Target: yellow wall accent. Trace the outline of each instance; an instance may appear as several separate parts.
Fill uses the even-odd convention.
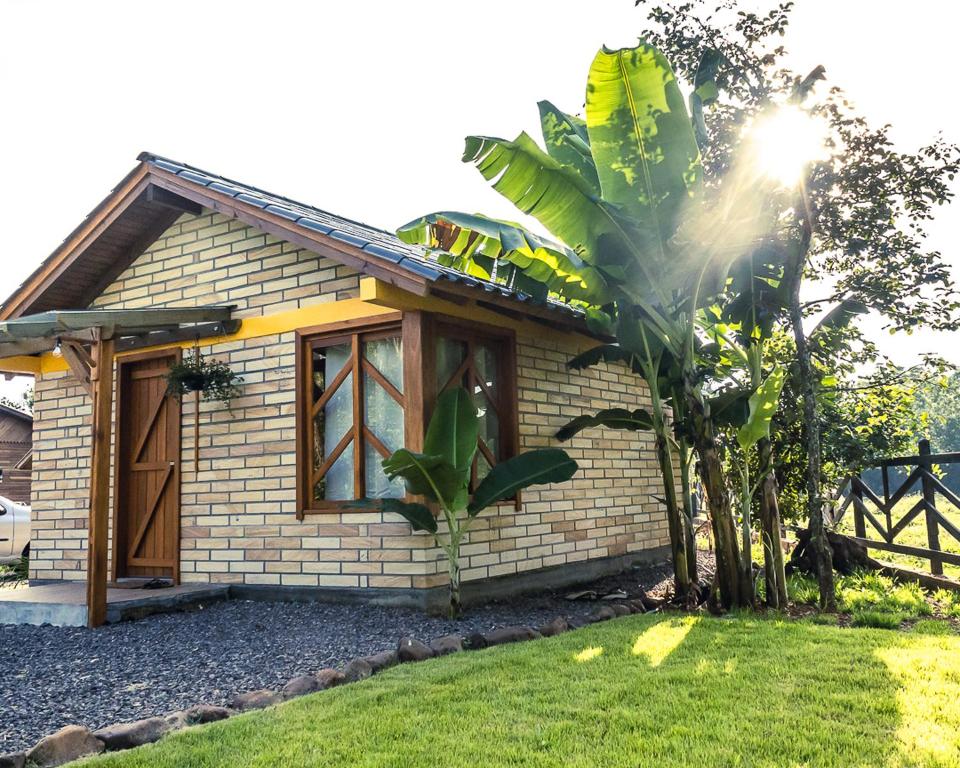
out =
[[[200,338],[201,346],[213,346],[217,344],[290,332],[298,329],[335,322],[389,314],[393,309],[354,298],[286,311],[264,316],[244,318],[238,332],[231,335]],[[68,366],[65,360],[50,353],[45,353],[39,357],[21,356],[0,359],[0,372],[39,374],[68,370]],[[155,345],[157,349],[179,347],[186,349],[193,347],[194,341],[188,340],[171,344]],[[143,347],[126,353],[120,352],[118,357],[143,351]]]
[[[35,356],[22,355],[20,356],[14,356],[0,359],[0,373],[35,375],[40,372],[41,363],[40,358]]]
[[[518,320],[476,305],[472,300],[462,305],[432,296],[420,297],[372,277],[365,277],[360,280],[360,298],[369,303],[400,310],[421,310],[506,328],[536,337],[548,339],[582,350],[597,346],[599,341],[586,335],[559,327],[555,328],[530,320]],[[523,312],[519,306],[517,312]]]
[[[546,325],[528,320],[518,320],[475,305],[472,301],[464,304],[458,304],[431,296],[423,297],[415,295],[373,277],[367,277],[360,280],[360,297],[316,305],[263,316],[243,318],[239,331],[232,335],[201,338],[200,345],[208,347],[223,343],[290,332],[298,329],[341,321],[384,315],[397,310],[421,310],[506,328],[537,337],[547,338],[583,350],[596,345],[597,340],[575,332],[551,328]],[[17,356],[0,359],[0,372],[34,375],[68,370],[66,360],[51,353],[45,353],[40,356]],[[194,345],[192,339],[171,344],[155,345],[157,349],[179,347],[187,349]],[[127,353],[121,352],[118,357],[144,350],[140,348]]]

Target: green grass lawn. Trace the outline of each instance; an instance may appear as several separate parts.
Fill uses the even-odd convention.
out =
[[[928,548],[928,542],[924,516],[921,512],[895,539],[895,543],[917,547]],[[930,573],[930,561],[920,558],[878,550],[870,550],[869,554],[876,559]],[[935,505],[954,526],[960,527],[960,511],[938,494]],[[920,499],[920,495],[911,495],[901,500],[894,509],[893,520],[895,525]],[[939,534],[941,550],[960,555],[960,542],[941,529]],[[849,534],[855,533],[852,506],[847,511],[839,528],[841,532]],[[956,580],[960,580],[960,567],[944,563],[944,575]],[[867,519],[866,524],[867,538],[883,540]],[[878,513],[873,504],[868,501],[866,506],[883,523],[882,513]]]
[[[960,766],[960,635],[842,628],[803,621],[784,621],[744,616],[723,618],[647,615],[614,620],[549,639],[452,656],[392,669],[367,681],[299,699],[279,707],[175,734],[152,746],[93,759],[83,766],[103,768],[210,766],[522,766],[701,766]]]

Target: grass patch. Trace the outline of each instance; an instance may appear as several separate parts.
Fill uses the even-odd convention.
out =
[[[942,621],[926,619],[915,622],[910,631],[920,634],[939,635],[949,635],[955,632],[949,623]]]
[[[960,637],[847,629],[758,617],[725,619],[662,615],[630,616],[544,640],[455,655],[389,670],[365,682],[327,691],[274,708],[176,734],[152,746],[89,760],[84,768],[212,768],[216,766],[388,766],[398,768],[441,766],[595,766],[633,768],[691,765],[784,766],[957,766],[960,753]]]
[[[879,629],[889,629],[887,630],[899,629],[903,621],[903,617],[895,613],[887,613],[875,610],[861,610],[859,611],[854,611],[851,616],[851,625],[855,627],[867,627]]]

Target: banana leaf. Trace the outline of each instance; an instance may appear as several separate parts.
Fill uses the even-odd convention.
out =
[[[785,370],[778,365],[767,377],[749,398],[749,416],[746,422],[737,432],[737,439],[741,448],[745,451],[752,447],[764,437],[769,437],[771,420],[776,410],[785,377]]]
[[[601,426],[632,431],[650,430],[653,426],[650,414],[645,409],[637,409],[632,411],[622,408],[600,410],[594,414],[586,414],[573,419],[558,431],[555,436],[559,441],[564,442],[570,439],[585,429]]]
[[[410,222],[397,230],[398,237],[406,243],[423,245],[435,253],[439,262],[483,279],[504,278],[503,282],[536,295],[536,289],[507,276],[505,272],[515,268],[525,277],[568,299],[601,304],[607,296],[606,281],[600,272],[586,263],[574,252],[565,246],[546,239],[512,222],[494,219],[482,215],[448,211],[433,213]]]
[[[467,509],[468,514],[472,517],[497,501],[513,497],[519,491],[532,485],[563,482],[570,479],[577,471],[579,465],[561,449],[547,448],[526,452],[508,460],[500,462],[490,471],[477,488]]]
[[[660,280],[681,266],[670,252],[669,242],[676,232],[685,207],[700,188],[702,177],[699,149],[679,86],[667,58],[653,46],[641,42],[637,47],[617,50],[601,49],[592,63],[588,77],[586,100],[587,126],[604,200],[615,205],[636,224],[642,258],[655,263],[656,269],[647,267],[645,271],[660,274]]]
[[[422,504],[404,502],[398,499],[385,499],[380,502],[383,511],[400,515],[407,520],[415,531],[424,531],[435,535],[438,530],[436,518],[431,510]]]
[[[399,449],[381,463],[384,471],[391,480],[399,476],[403,478],[409,492],[416,495],[422,495],[434,501],[442,501],[450,504],[456,499],[460,489],[466,485],[466,475],[463,470],[458,470],[441,456],[417,453],[406,449]]]
[[[597,197],[586,180],[572,169],[559,163],[547,154],[524,132],[513,141],[493,137],[467,136],[463,161],[473,163],[494,188],[526,214],[533,216],[551,233],[579,255],[589,265],[608,270],[627,267],[638,262],[637,233],[630,222],[612,206]],[[644,276],[651,281],[657,276],[651,273]]]
[[[538,103],[540,114],[542,132],[547,153],[561,164],[573,168],[590,186],[596,195],[600,195],[600,186],[594,161],[590,148],[586,122],[581,118],[564,113],[555,107],[551,102],[545,100]]]
[[[477,448],[478,432],[479,428],[476,407],[468,392],[462,386],[446,390],[438,398],[424,440],[424,453],[430,456],[437,456],[458,472],[466,474],[470,470]]]
[[[566,365],[569,370],[581,370],[595,366],[601,363],[619,363],[629,366],[634,373],[640,373],[634,361],[634,356],[631,352],[616,344],[601,344],[577,355],[568,361]]]

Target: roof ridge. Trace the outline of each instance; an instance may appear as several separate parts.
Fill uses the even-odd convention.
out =
[[[187,163],[147,151],[143,151],[137,156],[138,161],[163,161],[223,181],[229,184],[240,186],[255,191],[300,207],[309,208],[327,215],[365,228],[377,231],[392,238],[398,242],[408,246],[394,232],[373,224],[343,216],[323,208],[272,192],[263,188],[218,174]]]

